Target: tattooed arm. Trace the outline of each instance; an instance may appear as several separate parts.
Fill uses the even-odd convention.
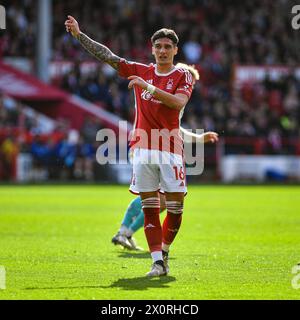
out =
[[[91,39],[86,35],[80,31],[78,23],[72,16],[68,16],[68,18],[65,23],[66,28],[67,32],[71,32],[72,36],[76,38],[86,50],[92,54],[98,59],[111,65],[114,69],[118,70],[119,66],[120,57],[111,52],[111,50],[105,46]]]
[[[91,39],[86,35],[84,33],[80,32],[78,36],[76,37],[81,44],[86,50],[92,54],[98,59],[111,65],[114,69],[118,70],[119,66],[120,57],[119,57],[112,53],[110,49],[103,45]]]

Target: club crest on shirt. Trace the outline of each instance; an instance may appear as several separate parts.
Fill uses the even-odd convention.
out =
[[[173,79],[171,78],[169,79],[168,80],[166,87],[167,90],[171,90],[173,87]]]

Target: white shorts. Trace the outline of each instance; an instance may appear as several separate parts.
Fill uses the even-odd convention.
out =
[[[187,191],[185,173],[185,166],[183,158],[181,155],[171,153],[164,151],[135,148],[133,152],[132,162],[133,166],[133,171],[131,183],[129,190],[135,194],[139,194],[139,192],[150,192],[154,191],[167,192],[181,192],[186,193]]]

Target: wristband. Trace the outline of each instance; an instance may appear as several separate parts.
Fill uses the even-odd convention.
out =
[[[150,84],[148,84],[146,90],[147,91],[153,95],[155,92],[156,87]]]

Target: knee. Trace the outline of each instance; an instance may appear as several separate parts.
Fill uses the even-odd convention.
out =
[[[159,214],[160,203],[159,198],[155,197],[151,197],[142,200],[142,208],[145,215],[148,214]]]
[[[166,204],[167,212],[171,214],[182,215],[183,213],[183,202],[179,201],[166,201]]]

